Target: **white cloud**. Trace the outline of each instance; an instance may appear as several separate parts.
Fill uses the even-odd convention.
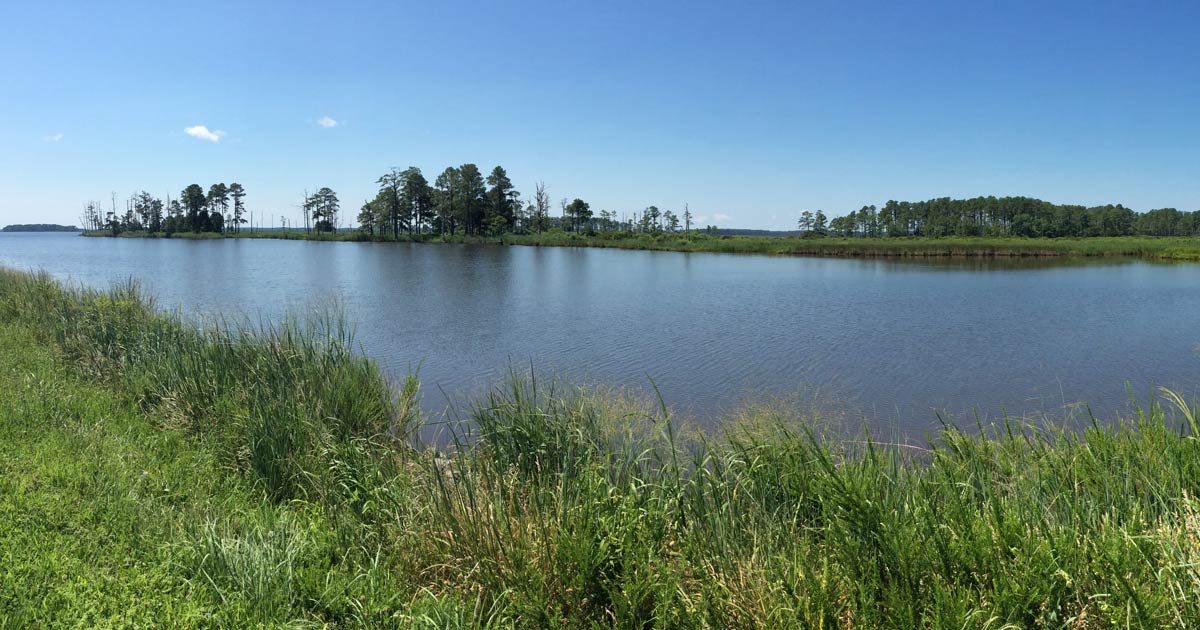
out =
[[[714,222],[719,223],[726,223],[731,220],[731,216],[727,214],[723,213],[715,213],[713,217]]]
[[[324,116],[317,121],[318,125],[324,128],[333,128],[339,125],[339,121],[336,120],[328,116]]]
[[[42,141],[49,142],[58,142],[62,140],[64,136],[64,134],[60,132],[52,135],[44,136]]]
[[[226,135],[224,131],[220,130],[215,130],[211,131],[204,125],[196,125],[184,129],[185,133],[195,138],[213,142],[218,142],[220,138]]]

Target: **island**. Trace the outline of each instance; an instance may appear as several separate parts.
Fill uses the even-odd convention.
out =
[[[13,224],[0,228],[0,232],[79,232],[81,229],[73,225],[47,224]]]

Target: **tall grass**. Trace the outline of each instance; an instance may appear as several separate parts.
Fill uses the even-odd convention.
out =
[[[205,327],[192,326],[177,316],[162,315],[132,282],[105,291],[62,287],[46,274],[27,275],[0,270],[0,319],[26,323],[59,349],[86,374],[112,384],[160,416],[166,425],[186,431],[219,451],[230,468],[250,474],[277,500],[300,498],[324,503],[356,499],[356,480],[378,476],[379,461],[369,451],[388,447],[393,435],[406,435],[414,418],[415,388],[404,389],[401,397],[370,361],[353,351],[352,335],[342,319],[327,316],[254,327],[218,319]]]
[[[335,317],[254,329],[218,323],[196,328],[160,314],[129,285],[102,292],[63,288],[44,276],[0,272],[0,322],[20,322],[57,348],[76,373],[101,381],[139,403],[164,431],[182,432],[264,493],[258,512],[209,514],[170,549],[184,581],[226,607],[227,619],[262,625],[294,620],[391,627],[971,627],[1194,627],[1200,624],[1200,457],[1193,405],[1169,392],[1129,418],[1097,421],[1079,432],[1009,419],[997,426],[945,427],[920,446],[894,447],[872,437],[841,439],[812,417],[751,412],[715,432],[680,431],[667,406],[515,373],[464,413],[447,448],[414,447],[416,380],[395,391],[353,347]]]
[[[1200,620],[1195,559],[1200,550],[1196,517],[1200,446],[1192,437],[1163,423],[1168,415],[1156,405],[1133,420],[1077,433],[1010,423],[985,434],[948,427],[923,450],[880,447],[873,441],[834,442],[801,426],[732,427],[721,439],[682,445],[668,437],[649,448],[644,441],[616,442],[598,436],[594,402],[580,392],[540,403],[530,383],[497,391],[474,417],[485,428],[456,478],[440,485],[450,557],[470,560],[462,575],[494,587],[517,587],[526,594],[519,617],[541,624],[585,625],[600,619],[638,626],[702,625],[912,627],[1030,627],[1185,626]]]

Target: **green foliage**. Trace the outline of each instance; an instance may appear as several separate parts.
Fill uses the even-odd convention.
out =
[[[308,322],[286,321],[278,326],[258,328],[217,320],[205,329],[192,328],[175,317],[160,316],[134,285],[124,285],[107,292],[63,289],[46,275],[26,276],[6,272],[0,296],[0,316],[31,323],[45,340],[60,348],[87,374],[108,381],[144,406],[160,413],[166,422],[216,446],[228,466],[254,476],[269,494],[280,500],[304,497],[325,501],[354,494],[329,461],[359,461],[358,450],[387,447],[390,424],[410,402],[398,400],[387,381],[370,361],[352,351],[353,341],[345,324],[337,317],[313,317]]]
[[[925,443],[903,445],[823,430],[819,421],[787,409],[749,408],[715,435],[684,431],[663,405],[516,373],[477,403],[454,430],[445,450],[411,447],[417,425],[415,376],[394,392],[368,361],[352,353],[335,317],[261,330],[215,322],[199,329],[160,314],[130,285],[102,292],[65,289],[45,275],[0,273],[0,524],[0,624],[11,626],[106,625],[174,626],[565,627],[1186,627],[1200,621],[1200,441],[1195,440],[1196,408],[1173,394],[1128,418],[1073,431],[1012,420],[965,430],[948,423]]]

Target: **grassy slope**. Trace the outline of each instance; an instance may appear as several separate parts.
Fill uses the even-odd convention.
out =
[[[574,233],[548,232],[538,235],[506,235],[502,237],[421,237],[421,242],[487,243],[536,246],[593,247],[645,250],[840,257],[1131,257],[1157,260],[1200,261],[1200,238],[1099,237],[1095,238],[987,238],[983,237],[909,238],[788,238],[749,236],[715,236],[699,233],[686,237],[680,234],[636,235],[601,233],[590,236]],[[334,234],[273,231],[246,232],[226,235],[231,238],[262,238],[296,240],[353,241],[386,240],[369,238],[350,229]],[[215,234],[192,234],[174,234],[172,238],[222,238]],[[145,237],[146,233],[125,233],[125,237]],[[86,234],[93,236],[107,236],[102,232]]]
[[[163,429],[164,418],[147,413],[116,392],[79,377],[23,327],[0,323],[0,499],[0,627],[242,627],[302,620],[373,625],[354,605],[371,599],[394,584],[355,549],[343,549],[335,527],[307,505],[271,502],[258,487],[220,462],[219,451],[189,438],[185,432]],[[357,587],[368,578],[376,591]],[[379,606],[375,609],[393,612],[396,606]]]
[[[995,428],[990,438],[947,428],[926,451],[824,439],[803,419],[761,409],[730,420],[726,434],[686,440],[675,435],[662,411],[631,401],[521,378],[498,388],[472,411],[473,439],[447,455],[415,448],[389,438],[388,421],[410,428],[414,390],[385,395],[372,365],[347,353],[334,325],[306,335],[301,329],[192,331],[155,315],[132,291],[66,292],[48,279],[0,271],[0,567],[0,619],[7,625],[247,625],[291,622],[400,627],[1022,627],[1177,627],[1200,620],[1200,444],[1178,428],[1195,420],[1183,405],[1171,414],[1155,406],[1138,418],[1078,435],[1015,425]]]
[[[190,448],[181,436],[155,430],[143,416],[110,392],[76,378],[43,347],[38,346],[28,329],[0,324],[0,477],[0,613],[0,625],[18,627],[137,625],[191,625],[203,618],[204,606],[191,598],[192,587],[172,577],[164,542],[176,539],[188,516],[200,512],[218,496],[237,498],[237,489],[220,487],[227,479],[203,450]]]

